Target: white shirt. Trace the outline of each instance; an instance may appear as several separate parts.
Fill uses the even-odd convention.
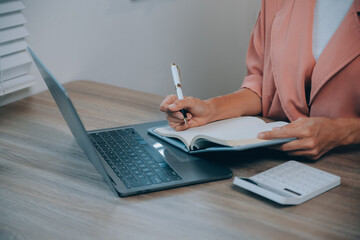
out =
[[[316,0],[314,12],[313,35],[312,43],[312,47],[313,55],[316,61],[317,61],[329,41],[339,26],[345,16],[349,10],[354,0]]]

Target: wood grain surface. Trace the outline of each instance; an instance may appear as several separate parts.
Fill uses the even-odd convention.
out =
[[[342,182],[340,186],[299,206],[284,207],[233,186],[232,179],[190,186],[124,198],[115,197],[101,177],[87,159],[75,141],[48,91],[0,108],[0,239],[164,239],[360,239],[360,145],[355,145],[337,149],[315,162],[305,162],[310,165],[340,176]],[[163,97],[88,81],[77,81],[64,85],[68,92],[87,130],[112,127],[166,119],[158,108]],[[236,153],[203,155],[210,160],[220,162],[233,170],[235,176],[251,176],[290,159],[284,154],[272,150],[257,149]]]

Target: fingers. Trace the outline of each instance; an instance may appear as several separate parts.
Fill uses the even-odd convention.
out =
[[[286,151],[302,150],[315,149],[318,145],[318,143],[313,139],[308,139],[304,140],[302,139],[300,140],[296,140],[286,143],[281,146],[281,150]]]
[[[262,132],[258,134],[258,138],[263,139],[267,139],[265,140],[271,139],[292,138],[303,138],[308,137],[312,134],[309,128],[304,129],[303,127],[303,123],[305,120],[305,118],[299,118],[299,119],[282,127],[275,127],[271,130],[273,131],[268,131]]]
[[[177,124],[183,122],[184,117],[180,111],[178,111],[182,109],[183,108],[179,108],[175,103],[181,102],[183,100],[178,100],[176,95],[168,95],[162,102],[160,105],[160,110],[166,113],[167,114],[167,118],[169,122],[174,122],[174,124]]]
[[[166,116],[168,121],[181,122],[185,121],[183,120],[184,118],[183,114],[180,112],[175,112],[170,115],[168,115]]]
[[[283,144],[279,146],[279,150],[287,152],[288,155],[293,156],[302,156],[311,159],[316,160],[318,159],[330,149],[327,148],[313,138],[306,138],[304,139],[299,139]]]
[[[311,123],[309,118],[301,118],[285,126],[277,128],[273,128],[272,131],[268,131],[259,133],[258,138],[269,140],[269,139],[292,138],[296,138],[296,140],[283,144],[279,147],[281,151],[286,151],[288,155],[295,156],[303,156],[314,160],[319,158],[329,150],[320,142],[318,137],[316,137],[316,129],[308,123]]]
[[[168,110],[168,106],[172,104],[177,100],[177,96],[175,95],[169,95],[167,96],[166,96],[164,100],[161,102],[160,106],[160,110],[166,113]]]
[[[189,124],[193,122],[190,122],[192,115],[189,113],[187,113],[187,121],[188,125],[186,126],[184,119],[184,117],[181,112],[176,112],[171,115],[168,115],[166,116],[169,126],[173,128],[177,131],[180,131],[188,129],[191,125]]]
[[[287,143],[280,146],[280,150],[288,152],[289,155],[296,156],[304,156],[311,159],[315,160],[318,159],[332,148],[331,145],[327,145],[313,138],[311,138],[307,139],[295,140]]]
[[[186,126],[183,120],[181,123],[173,122],[169,122],[169,126],[173,128],[173,129],[177,131],[181,131],[185,130],[189,128],[189,126]]]
[[[290,156],[297,156],[306,157],[308,159],[316,160],[320,158],[324,153],[325,152],[318,152],[313,149],[308,149],[310,150],[304,150],[290,151],[286,153]]]
[[[340,145],[342,140],[341,129],[339,132],[339,125],[334,120],[322,117],[312,117],[308,118],[301,118],[285,126],[278,128],[274,128],[270,131],[262,132],[258,134],[258,138],[269,140],[269,139],[290,138],[295,138],[297,139],[280,146],[280,150],[286,151],[289,155],[296,156],[304,156],[311,159],[317,159],[335,147]]]
[[[167,116],[167,119],[170,127],[174,128],[176,131],[180,131],[188,129],[189,127],[193,127],[190,125],[192,125],[191,116],[190,117],[188,113],[187,121],[187,125],[185,124],[184,119],[175,118],[170,116]]]
[[[166,113],[168,122],[170,126],[179,131],[184,130],[190,127],[194,127],[199,126],[206,124],[209,120],[208,121],[209,115],[209,110],[210,112],[208,105],[204,101],[197,98],[191,97],[187,97],[184,99],[179,100],[175,95],[169,95],[164,99],[160,105],[160,110]],[[184,117],[180,110],[185,109],[187,110],[187,119],[188,127],[184,123]]]
[[[271,139],[275,139],[286,138],[293,137],[294,135],[289,133],[289,132],[283,129],[279,128],[273,128],[273,130],[272,131],[268,131],[262,132],[258,134],[258,138],[267,140]]]
[[[190,109],[197,105],[198,103],[196,98],[192,97],[188,97],[180,100],[176,100],[175,102],[168,106],[168,108],[169,110],[174,112],[176,111],[180,111],[182,109]]]
[[[160,110],[166,113],[175,117],[174,113],[179,111],[182,109],[190,107],[194,104],[193,102],[193,98],[191,98],[191,97],[179,100],[178,99],[176,95],[168,95],[162,102],[160,105]]]
[[[166,117],[168,121],[168,122],[172,122],[177,124],[182,123],[184,123],[184,119],[183,115],[179,112],[175,113],[176,116],[175,117],[173,116],[169,116],[171,115],[166,116]],[[187,116],[187,121],[190,121],[192,117],[191,114],[188,113]]]

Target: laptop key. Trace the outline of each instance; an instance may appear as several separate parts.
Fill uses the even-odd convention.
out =
[[[132,176],[130,178],[129,176],[125,176],[123,177],[127,180],[125,181],[132,182],[137,180]]]
[[[127,162],[129,163],[125,163],[126,167],[128,167],[130,169],[136,165],[132,162]]]
[[[142,186],[139,182],[135,181],[131,181],[133,182],[130,182],[130,186],[133,187],[138,187]]]
[[[126,182],[125,178],[120,174],[117,175],[122,182]]]
[[[126,188],[130,189],[131,187],[130,183],[126,182],[127,181],[122,181],[122,182],[126,187]]]
[[[123,164],[119,161],[114,161],[114,165],[118,167],[122,166]],[[110,165],[110,164],[109,163],[109,165]]]
[[[156,169],[154,170],[156,174],[163,182],[167,182],[171,181],[170,177],[166,174],[160,169]]]
[[[181,180],[181,178],[176,172],[172,171],[168,171],[167,174],[171,179],[176,180]]]
[[[134,162],[139,166],[145,163],[140,159],[135,159]]]
[[[147,167],[143,167],[145,168],[141,168],[141,171],[145,173],[150,172],[151,172],[151,169]]]
[[[145,172],[145,175],[148,177],[154,176],[156,175],[152,172]]]
[[[130,174],[130,172],[126,169],[120,169],[120,171],[124,176]]]
[[[144,140],[137,140],[138,143],[142,145],[148,145],[148,143]]]
[[[152,183],[157,184],[162,183],[161,179],[157,176],[155,175],[151,176],[149,176],[149,179]]]
[[[137,171],[138,169],[135,165],[130,167],[129,166],[129,170],[133,172]]]
[[[152,169],[158,168],[159,166],[159,165],[152,163],[153,164],[149,164],[149,167]]]
[[[153,184],[152,183],[152,182],[146,178],[143,178],[139,179],[140,183],[144,186]]]

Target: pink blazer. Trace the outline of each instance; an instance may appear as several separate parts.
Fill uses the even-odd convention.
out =
[[[360,0],[355,0],[349,11],[316,62],[312,53],[312,31],[315,0],[263,0],[260,14],[253,30],[247,55],[247,65],[248,73],[244,80],[242,87],[250,89],[259,95],[262,100],[262,113],[264,117],[280,120],[287,120],[294,121],[300,117],[311,116],[323,116],[332,118],[347,117],[356,118],[360,116]],[[305,85],[306,81],[311,85],[310,98],[306,101]]]

